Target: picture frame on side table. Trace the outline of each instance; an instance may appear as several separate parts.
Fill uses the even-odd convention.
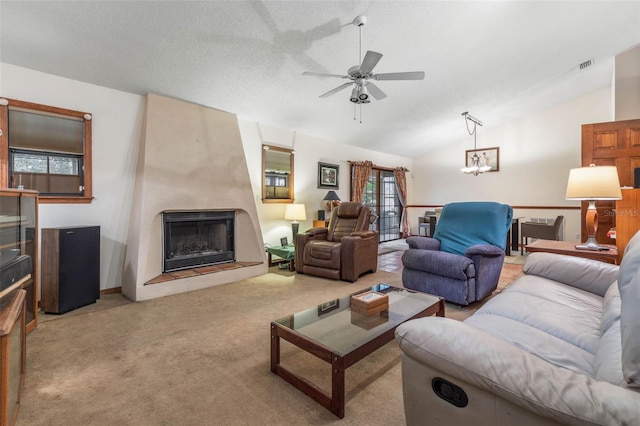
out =
[[[318,183],[317,187],[327,189],[339,189],[339,166],[334,164],[318,162]]]
[[[492,167],[488,172],[499,172],[499,147],[491,147],[489,148],[485,148],[469,150],[465,150],[465,166],[469,168],[472,164],[471,158],[475,154],[477,154],[479,158],[479,164],[481,167],[487,165]]]
[[[288,246],[288,238],[286,237],[284,237],[280,239],[281,246],[284,247]]]

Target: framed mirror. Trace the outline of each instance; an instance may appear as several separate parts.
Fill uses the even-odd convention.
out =
[[[291,149],[268,145],[262,145],[263,150],[262,155],[262,199],[263,203],[293,203],[294,193],[293,182],[294,184],[294,154]]]

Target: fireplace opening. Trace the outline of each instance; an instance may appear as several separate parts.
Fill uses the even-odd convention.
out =
[[[234,239],[235,211],[198,211],[196,212],[163,212],[163,272],[167,272],[235,261]]]

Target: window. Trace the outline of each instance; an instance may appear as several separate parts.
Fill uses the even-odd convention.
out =
[[[8,102],[0,102],[0,172],[0,187],[32,189],[39,192],[41,202],[46,203],[66,202],[77,203],[90,203],[92,198],[91,171],[91,115],[87,113],[9,99]]]

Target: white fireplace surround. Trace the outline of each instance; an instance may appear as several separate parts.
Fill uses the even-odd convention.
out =
[[[128,235],[122,289],[123,294],[131,300],[138,301],[209,287],[261,275],[267,272],[262,236],[237,120],[234,114],[149,93],[146,98],[146,110],[135,181],[131,220]],[[162,211],[195,211],[200,210],[235,210],[235,252],[237,262],[256,262],[259,264],[215,273],[151,284],[145,283],[162,274]]]

